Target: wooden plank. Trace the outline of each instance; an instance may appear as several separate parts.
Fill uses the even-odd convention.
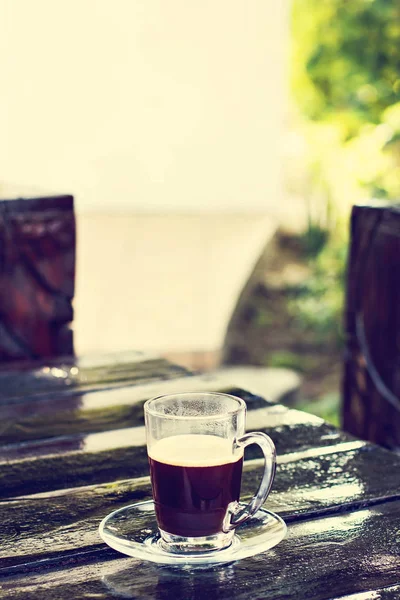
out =
[[[305,518],[315,517],[328,513],[353,510],[389,499],[400,499],[400,457],[383,449],[369,445],[357,447],[357,442],[348,442],[349,451],[344,451],[346,444],[324,448],[313,448],[313,454],[306,452],[278,457],[278,467],[273,493],[267,503],[270,509],[280,514],[289,522]],[[252,461],[251,467],[246,475],[245,490],[253,490],[260,475],[261,461]]]
[[[146,475],[148,471],[144,427],[134,427],[86,435],[78,435],[9,445],[0,447],[0,498],[17,495],[97,483]],[[325,423],[317,417],[276,405],[266,408],[249,411],[247,421],[247,430],[263,430],[273,437],[278,453],[293,452],[347,442],[350,438]],[[248,453],[249,459],[259,455],[256,447],[250,447]]]
[[[10,200],[0,200],[0,289],[6,291],[0,295],[0,361],[4,362],[44,357],[56,357],[64,354],[73,355],[73,334],[70,327],[73,317],[72,303],[75,284],[75,246],[76,230],[72,196],[66,195],[41,198],[21,198]]]
[[[175,393],[181,391],[214,391],[229,392],[246,400],[248,411],[272,404],[262,398],[240,389],[229,387],[221,387],[220,379],[201,376],[191,376],[179,377],[181,371],[168,370],[168,377],[179,376],[175,379],[160,379],[166,373],[155,368],[152,372],[155,378],[150,383],[127,385],[123,387],[93,391],[83,391],[78,394],[57,394],[16,402],[4,401],[0,406],[0,445],[11,444],[16,441],[20,443],[31,440],[37,440],[62,436],[105,431],[144,424],[143,405],[147,399],[163,393]],[[144,376],[139,367],[134,371],[137,379]]]
[[[330,600],[398,600],[400,597],[400,585],[393,585],[395,586],[390,586],[373,590],[369,590],[354,594],[342,596],[339,598],[333,598]]]
[[[143,477],[138,479],[52,492],[14,498],[1,502],[0,538],[2,542],[0,549],[0,569],[28,562],[49,559],[78,552],[97,552],[102,543],[97,532],[99,521],[109,513],[126,505],[151,498],[150,477]],[[325,448],[325,455],[305,453],[290,456],[291,461],[284,461],[288,455],[284,455],[279,462],[274,487],[265,507],[278,513],[289,523],[338,512],[352,511],[389,500],[400,499],[400,484],[398,474],[400,470],[400,457],[381,449],[364,446],[343,452],[336,446]],[[250,498],[258,486],[262,471],[261,461],[253,460],[245,463],[241,495],[243,500]]]
[[[39,402],[47,395],[53,398],[55,393],[60,396],[71,394],[76,394],[81,391],[94,390],[123,385],[128,382],[132,385],[143,382],[159,379],[167,379],[188,374],[187,370],[176,365],[172,365],[164,359],[146,358],[137,353],[133,353],[131,361],[119,362],[117,358],[114,363],[103,365],[90,364],[82,366],[66,361],[59,361],[56,366],[46,365],[36,369],[19,372],[14,370],[0,371],[0,400],[9,404],[12,400],[27,403],[35,400],[36,395]]]
[[[98,552],[95,565],[83,553],[60,560],[33,564],[24,572],[24,568],[0,570],[2,591],[7,598],[20,599],[41,598],[63,600],[77,597],[163,599],[188,598],[195,600],[207,598],[245,600],[249,599],[282,600],[324,600],[363,593],[367,590],[389,589],[389,595],[400,585],[400,562],[398,558],[398,531],[400,527],[400,502],[392,502],[368,509],[290,525],[287,538],[271,551],[223,567],[206,570],[161,568],[138,560],[122,557],[110,549],[107,556]]]
[[[122,365],[126,363],[139,362],[151,359],[160,358],[160,356],[138,350],[127,350],[108,353],[102,353],[86,354],[78,356],[62,356],[53,359],[49,357],[45,359],[20,361],[6,363],[0,365],[0,374],[15,373],[19,374],[23,372],[40,370],[44,366],[56,367],[62,365],[75,366],[81,369],[91,369],[108,367],[115,364]]]
[[[346,344],[343,395],[343,422],[345,429],[357,436],[395,449],[400,447],[400,355],[399,350],[400,322],[400,206],[379,204],[374,206],[355,206],[352,211],[351,226],[351,238],[347,282],[346,315]]]

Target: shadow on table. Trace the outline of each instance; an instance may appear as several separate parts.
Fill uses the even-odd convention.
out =
[[[175,568],[148,564],[138,572],[138,566],[136,562],[130,568],[117,569],[112,573],[105,575],[102,580],[106,587],[113,595],[123,598],[140,598],[144,599],[169,597],[184,598],[195,598],[199,593],[200,579],[201,577],[201,586],[206,585],[208,589],[217,589],[222,586],[229,586],[234,591],[234,584],[238,575],[235,568],[235,564],[216,566],[212,568],[188,567],[187,571],[183,567]]]

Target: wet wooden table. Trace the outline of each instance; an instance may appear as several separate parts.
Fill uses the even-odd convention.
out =
[[[63,361],[40,368],[3,368],[0,372],[0,542],[0,597],[20,599],[125,598],[196,599],[200,598],[314,600],[387,600],[400,598],[400,457],[339,432],[316,417],[271,403],[244,391],[235,389],[229,381],[191,374],[166,362],[136,352],[70,363]],[[104,516],[120,507],[150,497],[142,408],[145,399],[160,393],[198,390],[230,391],[242,396],[248,404],[248,429],[264,429],[275,441],[278,453],[278,467],[275,484],[266,506],[281,515],[289,525],[287,538],[270,551],[236,563],[204,571],[170,569],[123,556],[103,544],[96,529]],[[258,456],[247,454],[241,496],[249,496],[262,470]]]

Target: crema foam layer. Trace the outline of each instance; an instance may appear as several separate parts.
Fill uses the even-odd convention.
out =
[[[155,461],[176,466],[189,467],[202,467],[223,465],[229,463],[234,463],[243,457],[243,449],[236,449],[234,454],[232,450],[233,441],[216,436],[200,434],[188,434],[168,437],[153,443],[148,450],[149,457]]]

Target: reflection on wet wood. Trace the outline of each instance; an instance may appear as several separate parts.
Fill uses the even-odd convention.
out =
[[[18,375],[30,371],[36,371],[46,367],[53,367],[76,366],[79,370],[94,369],[104,369],[108,370],[111,368],[123,369],[126,363],[130,364],[134,362],[142,362],[161,358],[153,353],[148,353],[137,350],[113,352],[108,354],[101,353],[78,356],[72,355],[62,356],[55,358],[49,358],[37,360],[31,360],[12,362],[0,365],[0,374],[18,373]]]
[[[333,598],[330,600],[398,600],[400,597],[400,584],[398,585],[390,586],[382,588],[372,590],[364,591],[359,594],[354,594]]]
[[[0,571],[2,590],[8,597],[16,599],[39,597],[61,600],[79,597],[95,597],[100,598],[119,597],[149,599],[184,598],[195,600],[209,597],[218,598],[288,600],[325,600],[389,586],[399,586],[400,570],[397,533],[400,526],[400,501],[342,515],[290,525],[287,538],[271,551],[225,566],[208,570],[174,570],[131,559],[125,559],[110,549],[104,551],[108,556],[98,553],[96,563],[88,563],[84,553],[78,553],[73,557],[48,562],[45,570],[33,570],[25,575],[23,566],[17,570],[7,569]]]
[[[55,557],[59,552],[64,554],[97,549],[102,543],[97,532],[99,522],[107,514],[129,504],[151,498],[150,478],[144,478],[111,482],[100,485],[39,494],[2,501],[2,520],[0,526],[0,536],[2,543],[0,554],[1,563],[4,567],[24,563],[27,559],[32,560]],[[267,508],[279,514],[289,523],[298,520],[355,510],[387,500],[400,499],[400,486],[398,474],[400,470],[400,458],[381,449],[368,446],[342,452],[340,445],[331,447],[330,452],[322,457],[301,458],[278,465],[274,488],[266,504]],[[252,496],[260,481],[262,470],[261,460],[245,462],[241,497],[246,500]]]
[[[169,379],[187,374],[186,369],[178,366],[172,366],[166,361],[162,359],[151,359],[138,362],[134,360],[130,363],[116,363],[109,366],[93,367],[87,367],[83,368],[66,363],[61,363],[57,366],[45,366],[38,369],[25,371],[16,376],[14,371],[0,371],[0,399],[7,404],[18,401],[26,403],[30,401],[41,400],[44,395],[54,398],[55,394],[61,398],[65,395],[76,394],[81,391],[96,391],[109,387],[125,385],[134,385],[157,379]]]
[[[100,390],[95,393],[83,391],[78,394],[41,396],[17,402],[3,401],[0,407],[0,444],[9,444],[16,440],[20,442],[64,436],[115,430],[144,424],[143,403],[155,393],[154,385],[136,385],[145,378],[143,372],[137,368],[130,374],[133,379],[128,386]],[[187,391],[191,388],[199,389],[198,378],[187,376],[181,379],[182,371],[168,368],[169,380],[163,379],[162,385],[158,383],[157,394],[162,387],[163,391],[181,389]],[[227,392],[238,395],[246,401],[248,410],[252,411],[271,404],[258,396],[237,388],[216,388],[214,383],[213,391]],[[152,371],[154,376],[162,379],[165,374],[165,365],[155,363]],[[57,440],[53,444],[57,447]]]
[[[102,483],[112,480],[143,476],[148,474],[144,426],[83,435],[76,435],[9,445],[0,447],[0,499],[13,495],[26,494],[87,484]],[[347,442],[349,438],[314,416],[277,405],[267,408],[250,411],[248,415],[248,429],[265,431],[273,438],[278,454],[296,452],[316,447],[321,447]],[[246,456],[250,458],[259,457],[259,450],[255,445],[248,448]]]
[[[346,430],[357,436],[393,449],[400,448],[400,263],[400,206],[355,206],[352,213],[351,226],[351,242],[348,269],[346,309],[346,346],[343,397],[343,423]]]

